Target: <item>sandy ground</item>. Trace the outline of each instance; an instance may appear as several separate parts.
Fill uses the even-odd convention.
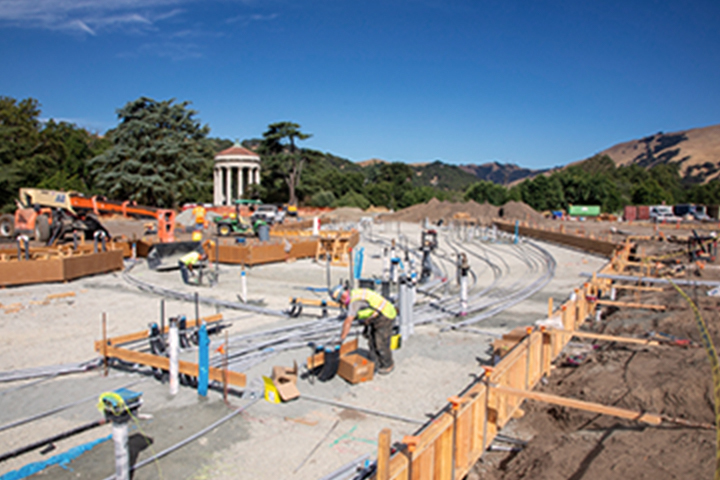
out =
[[[607,342],[583,343],[574,342],[558,363],[558,367],[539,390],[573,398],[634,410],[659,414],[710,427],[706,428],[668,423],[657,427],[545,404],[526,402],[523,408],[526,413],[521,419],[511,421],[503,430],[504,434],[530,441],[520,453],[489,452],[476,466],[469,479],[613,479],[618,477],[647,479],[711,478],[715,469],[716,444],[713,379],[706,351],[699,347],[700,335],[693,312],[686,301],[669,285],[663,292],[626,293],[617,299],[667,306],[664,312],[647,310],[605,307],[601,322],[587,322],[586,329],[613,335],[645,337],[651,332],[659,332],[694,341],[695,347],[665,346],[641,346]],[[720,339],[720,300],[707,295],[705,287],[682,287],[697,305],[715,343]],[[688,279],[719,280],[720,272],[714,262],[699,270],[688,265]],[[641,243],[651,253],[668,249],[668,245]]]
[[[387,419],[302,399],[277,406],[262,401],[199,440],[136,473],[134,479],[319,478],[363,454],[375,452],[377,435],[382,428],[391,427],[394,442],[415,431],[419,425]],[[0,314],[0,366],[10,370],[94,359],[93,342],[101,337],[101,315],[107,313],[109,336],[136,332],[159,320],[160,297],[137,290],[116,273],[64,283],[11,288],[0,291],[0,304],[20,303],[23,308],[16,313]],[[131,430],[134,459],[138,462],[196,432],[229,412],[218,392],[211,391],[205,399],[186,386],[172,399],[165,385],[150,377],[113,370],[107,378],[97,371],[42,381],[4,384],[0,393],[0,426],[60,405],[87,399],[73,408],[23,426],[0,431],[0,451],[6,451],[100,417],[94,400],[101,393],[136,381],[132,388],[143,392],[144,404],[139,411],[146,416]],[[396,369],[392,375],[354,386],[338,378],[324,384],[301,379],[298,385],[301,393],[424,421],[445,404],[447,398],[461,390],[480,369],[479,362],[488,360],[491,337],[457,331],[442,331],[436,324],[416,328],[416,334],[395,353]],[[541,318],[547,310],[548,295],[561,302],[580,281],[579,272],[597,270],[606,260],[553,246],[545,246],[557,259],[557,275],[543,290],[522,303],[477,326],[500,333]],[[247,270],[249,299],[275,309],[287,308],[290,296],[313,297],[304,287],[325,287],[325,266],[306,259],[295,262],[257,267]],[[53,466],[37,476],[48,478],[105,478],[113,473],[112,442],[104,442],[64,467]],[[39,450],[0,464],[0,474],[49,457],[81,443],[109,435],[109,426],[104,426],[58,444],[53,451],[42,455]],[[234,319],[229,335],[301,321],[224,310],[224,317]],[[220,285],[198,289],[201,295],[236,301],[240,288],[240,267],[220,265]],[[283,353],[247,371],[250,389],[259,388],[259,375],[269,375],[272,365],[291,365],[294,360],[301,364],[310,352],[309,348]],[[131,271],[139,279],[171,289],[194,291],[181,283],[179,271],[157,273],[140,264]],[[527,275],[526,265],[510,253],[511,245],[489,246],[508,261],[507,286]],[[381,275],[380,247],[366,242],[364,276]],[[166,300],[166,315],[184,314],[194,318],[194,304]],[[419,225],[401,224],[401,233],[414,242],[419,241]],[[477,290],[490,281],[481,263],[471,260],[478,274]],[[42,303],[49,293],[75,292],[74,296]],[[332,283],[347,277],[347,268],[332,268]],[[391,239],[397,236],[396,226],[374,232]],[[216,309],[201,304],[200,315],[216,314]],[[327,435],[319,447],[299,470],[307,454]],[[251,398],[232,398],[234,406],[247,404]],[[214,338],[211,350],[224,340]],[[149,446],[142,434],[152,440]]]

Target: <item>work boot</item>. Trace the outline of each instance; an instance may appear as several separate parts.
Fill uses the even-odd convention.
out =
[[[391,373],[394,369],[394,364],[384,368],[379,368],[377,369],[377,373],[381,375],[387,375]]]

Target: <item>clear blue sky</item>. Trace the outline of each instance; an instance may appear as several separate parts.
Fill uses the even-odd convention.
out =
[[[270,123],[289,119],[314,136],[303,145],[357,161],[373,158],[413,162],[440,160],[450,163],[510,162],[529,167],[548,167],[582,159],[616,143],[663,131],[668,132],[720,123],[720,1],[580,0],[554,1],[323,0],[0,0],[0,94],[20,99],[32,96],[41,102],[44,118],[64,119],[101,133],[117,124],[116,109],[139,96],[190,101],[214,136],[233,139],[259,137]]]

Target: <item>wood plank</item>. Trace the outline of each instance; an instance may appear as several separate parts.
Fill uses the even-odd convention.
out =
[[[445,429],[442,433],[436,440],[433,448],[435,456],[433,474],[433,478],[437,480],[451,480],[452,476],[452,429]]]
[[[319,307],[324,306],[331,307],[335,307],[339,308],[340,307],[339,303],[331,300],[309,299],[293,297],[290,297],[290,303],[295,303],[300,304],[304,306],[315,306]]]
[[[653,425],[659,425],[662,421],[662,417],[658,415],[634,411],[575,399],[544,393],[532,391],[528,391],[497,385],[491,385],[491,389],[497,393],[524,398],[586,411],[628,419]]]
[[[107,357],[114,358],[133,363],[145,365],[164,370],[169,371],[169,358],[142,352],[138,352],[112,346],[106,346],[106,353]],[[228,370],[227,373],[227,382],[232,385],[239,387],[246,387],[246,378],[245,374]],[[179,361],[179,372],[182,374],[198,377],[199,368],[197,363],[183,361]],[[223,370],[215,367],[209,367],[209,380],[223,382]]]
[[[634,285],[628,285],[614,284],[610,287],[617,289],[632,290],[642,291],[661,292],[665,290],[663,287],[644,286]]]
[[[389,472],[391,437],[391,430],[387,428],[381,430],[378,440],[377,470],[377,474],[376,476],[377,480],[390,480]]]
[[[619,342],[646,345],[659,345],[660,343],[654,340],[608,335],[581,331],[570,331],[558,329],[551,329],[550,331],[554,333],[567,335],[569,338],[573,337],[585,338],[615,342]]]
[[[635,308],[648,309],[660,311],[665,311],[667,307],[663,305],[647,304],[632,302],[627,302],[607,300],[598,299],[595,303],[599,305],[614,306],[620,307]]]
[[[107,341],[110,346],[117,346],[128,343],[148,338],[150,333],[149,329],[137,332],[119,336],[108,339]],[[207,324],[215,323],[223,319],[222,314],[215,314],[205,317],[201,317],[201,321],[203,321]],[[194,320],[187,320],[186,324],[186,328],[193,328],[199,323]],[[102,341],[95,341],[95,350],[99,352],[101,347]],[[169,333],[169,324],[167,324],[164,329],[164,333]]]

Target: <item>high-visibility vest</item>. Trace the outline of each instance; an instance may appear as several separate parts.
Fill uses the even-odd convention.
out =
[[[202,206],[197,206],[193,208],[193,213],[195,217],[195,222],[199,224],[199,223],[203,223],[205,220],[206,211],[204,207]]]
[[[180,262],[181,262],[186,265],[192,265],[196,264],[199,260],[201,255],[200,254],[200,253],[196,251],[193,251],[185,255],[180,258]]]
[[[365,300],[370,306],[370,308],[366,308],[358,311],[357,316],[358,320],[364,320],[371,317],[377,312],[391,320],[395,319],[397,312],[392,303],[387,300],[381,295],[372,290],[362,288],[364,289],[353,289],[351,292],[350,303],[357,300]]]

